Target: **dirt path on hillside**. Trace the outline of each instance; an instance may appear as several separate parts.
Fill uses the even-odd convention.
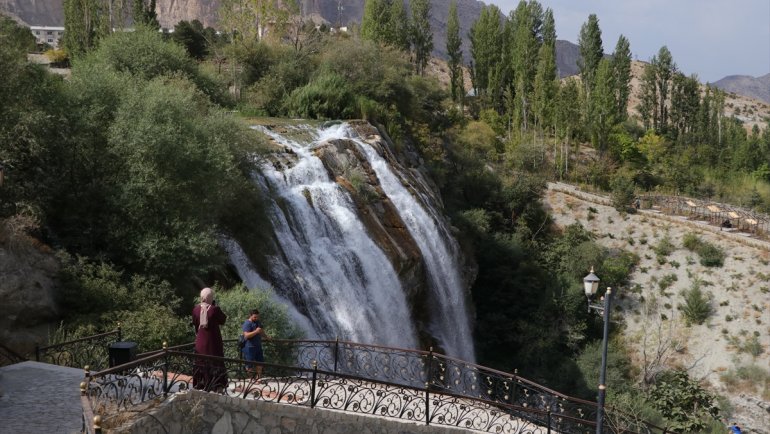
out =
[[[734,410],[732,415],[753,433],[768,433],[770,426],[770,386],[749,381],[734,383],[729,388],[725,377],[739,367],[758,366],[770,375],[770,243],[737,232],[725,232],[707,222],[689,221],[685,217],[668,215],[652,210],[643,210],[636,214],[621,214],[610,206],[610,198],[582,191],[568,184],[550,183],[543,202],[557,225],[562,227],[578,222],[597,236],[596,241],[605,247],[630,251],[638,255],[641,261],[631,275],[628,287],[619,289],[615,313],[622,315],[625,327],[623,334],[634,350],[635,365],[652,372],[668,367],[683,367],[718,393],[729,397]],[[685,303],[681,291],[691,288],[697,280],[711,301],[713,312],[703,325],[687,326],[678,306]],[[701,265],[697,254],[682,247],[682,238],[689,233],[696,233],[701,239],[722,248],[726,255],[723,267],[711,268]],[[675,248],[661,264],[653,250],[665,237]]]

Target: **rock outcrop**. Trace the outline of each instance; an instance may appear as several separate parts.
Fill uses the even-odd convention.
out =
[[[4,313],[0,316],[0,342],[19,353],[27,353],[33,350],[35,345],[46,341],[48,326],[59,318],[59,310],[55,296],[59,264],[47,246],[14,229],[14,218],[0,222],[0,298],[3,302]]]

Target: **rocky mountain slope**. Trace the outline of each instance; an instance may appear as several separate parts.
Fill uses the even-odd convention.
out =
[[[622,323],[622,334],[634,351],[634,365],[651,374],[662,369],[676,367],[687,369],[690,375],[730,401],[732,420],[739,420],[747,432],[767,434],[770,426],[770,283],[767,266],[770,259],[770,244],[733,233],[720,232],[719,228],[683,218],[648,211],[622,215],[608,205],[609,199],[581,191],[565,184],[551,184],[543,200],[558,227],[579,223],[595,235],[598,243],[610,249],[621,249],[633,252],[639,256],[640,262],[631,275],[628,285],[615,291],[618,297],[613,303],[613,313]],[[682,292],[697,282],[710,301],[712,313],[703,324],[688,324],[680,308],[685,302]],[[720,247],[726,255],[723,267],[706,267],[700,264],[698,255],[684,248],[683,239],[687,233],[694,233],[701,239]],[[655,249],[665,238],[671,243],[670,253],[662,259]],[[749,371],[758,377],[743,378]]]
[[[754,77],[743,75],[731,75],[723,78],[713,83],[714,86],[729,92],[754,98],[770,104],[770,73],[760,77]]]

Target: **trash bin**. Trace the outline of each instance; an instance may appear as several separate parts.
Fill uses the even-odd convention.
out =
[[[124,364],[135,360],[137,352],[137,343],[128,341],[121,342],[115,342],[109,346],[109,367],[112,367]]]

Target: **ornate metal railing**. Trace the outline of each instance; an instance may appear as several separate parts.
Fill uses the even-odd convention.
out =
[[[559,432],[578,433],[595,431],[596,403],[566,396],[514,374],[505,373],[455,359],[430,351],[407,350],[338,341],[294,341],[273,340],[264,342],[265,357],[272,363],[259,364],[265,370],[259,383],[249,376],[244,361],[234,357],[218,358],[193,354],[193,344],[181,345],[140,355],[141,360],[94,374],[91,378],[88,394],[97,413],[110,408],[117,410],[139,405],[177,391],[196,388],[240,397],[361,412],[372,412],[384,416],[458,426],[493,432]],[[624,423],[605,424],[607,433],[660,433],[666,430],[607,408],[607,418]],[[237,353],[236,341],[227,341],[225,355]],[[504,424],[505,430],[497,431],[498,424]],[[546,427],[538,431],[531,427]]]
[[[0,366],[4,366],[8,365],[22,362],[27,360],[26,358],[20,355],[6,346],[0,342]]]
[[[123,340],[120,326],[116,330],[100,334],[85,337],[42,347],[36,345],[34,357],[36,361],[70,367],[81,368],[88,365],[94,369],[102,369],[107,367],[108,361],[109,348],[110,344]]]
[[[246,399],[337,410],[413,421],[433,425],[455,426],[486,432],[521,434],[540,434],[578,431],[562,431],[532,423],[531,418],[557,422],[557,418],[546,411],[497,403],[450,394],[436,394],[427,384],[421,388],[386,382],[378,382],[352,375],[321,370],[316,363],[312,369],[272,364],[258,364],[263,369],[258,379],[243,360],[206,356],[185,352],[167,350],[133,362],[92,374],[88,372],[82,391],[88,410],[100,418],[99,424],[109,425],[111,417],[123,412],[160,401],[170,394],[180,391],[195,389]]]

